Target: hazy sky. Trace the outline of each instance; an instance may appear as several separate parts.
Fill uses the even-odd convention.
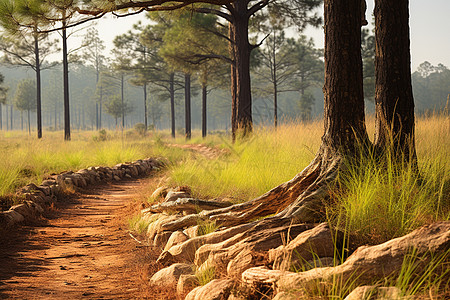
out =
[[[419,64],[427,60],[434,65],[441,63],[450,68],[450,0],[410,0],[410,19],[411,41],[412,71],[415,71]],[[98,29],[103,39],[109,44],[108,51],[112,48],[111,43],[115,36],[124,33],[131,28],[131,26],[139,20],[145,20],[144,15],[136,16],[117,19],[109,17],[98,22]],[[309,29],[304,33],[314,38],[317,47],[323,47],[323,29]],[[371,22],[374,3],[374,0],[367,0],[367,19]]]

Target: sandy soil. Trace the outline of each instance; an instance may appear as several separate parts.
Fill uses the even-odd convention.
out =
[[[0,299],[151,299],[172,298],[149,290],[147,283],[148,275],[154,272],[158,267],[153,265],[157,254],[147,247],[143,247],[129,236],[126,223],[129,216],[138,209],[135,199],[151,179],[129,180],[109,185],[98,186],[62,201],[46,215],[48,219],[1,234],[0,239]]]

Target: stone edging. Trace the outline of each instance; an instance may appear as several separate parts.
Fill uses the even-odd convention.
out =
[[[86,169],[82,169],[76,172],[71,171],[52,176],[51,179],[45,180],[38,187],[34,184],[30,184],[22,188],[17,194],[24,199],[23,203],[12,206],[9,210],[0,212],[0,228],[7,228],[35,218],[42,214],[44,205],[49,205],[58,201],[58,197],[62,195],[64,191],[70,190],[75,191],[99,183],[111,181],[118,181],[129,178],[136,178],[150,174],[152,171],[156,171],[163,167],[165,163],[160,160],[152,158],[148,158],[128,163],[122,163],[112,167],[90,167]]]

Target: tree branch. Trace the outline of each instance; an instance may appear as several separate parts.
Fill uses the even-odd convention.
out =
[[[247,14],[249,18],[250,17],[254,15],[254,14],[268,5],[269,1],[270,0],[264,0],[257,3],[249,9]]]

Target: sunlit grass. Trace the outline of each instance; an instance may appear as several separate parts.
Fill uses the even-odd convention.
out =
[[[193,187],[194,192],[209,197],[218,197],[223,196],[236,198],[240,202],[257,196],[267,191],[281,183],[292,178],[312,160],[319,146],[322,128],[319,122],[309,124],[298,124],[282,125],[276,131],[272,128],[257,128],[251,138],[243,141],[239,141],[233,145],[226,139],[219,140],[214,136],[215,142],[219,147],[227,149],[229,154],[217,160],[211,160],[201,157],[187,162],[172,169],[171,178],[175,184],[185,184]],[[206,141],[211,141],[209,137]]]
[[[124,138],[118,137],[114,132],[110,134],[112,138],[105,141],[97,141],[93,138],[99,133],[93,132],[76,132],[72,134],[72,142],[63,142],[63,132],[46,132],[43,138],[39,140],[21,132],[8,132],[2,131],[0,135],[0,149],[3,158],[0,162],[0,196],[14,192],[16,188],[29,183],[38,183],[50,174],[64,171],[75,170],[92,166],[112,166],[119,163],[141,159],[152,156],[159,156],[164,155],[166,150],[158,146],[154,146],[154,140],[152,136],[143,138],[130,135]]]

